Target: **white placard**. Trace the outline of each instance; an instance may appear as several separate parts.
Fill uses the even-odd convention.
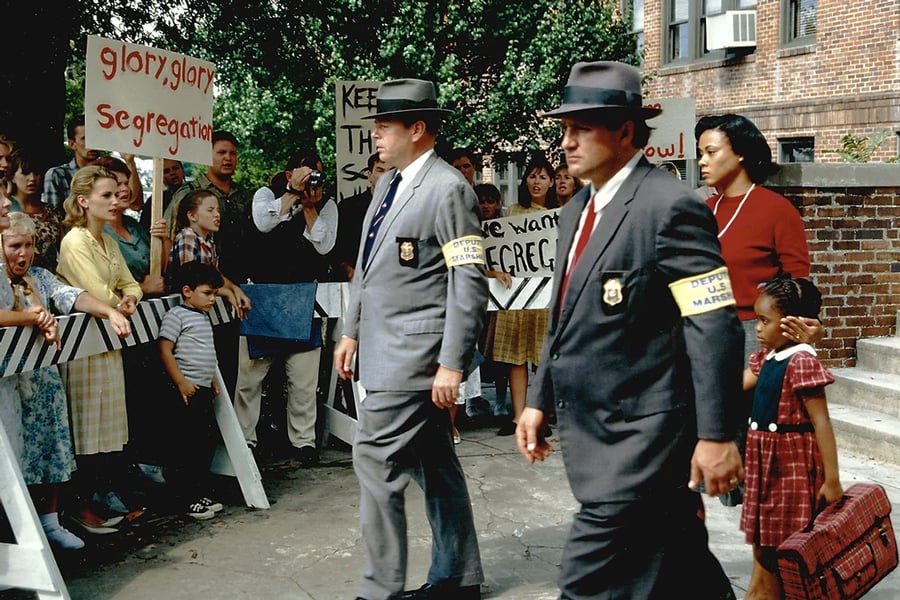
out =
[[[524,214],[485,221],[482,225],[484,238],[483,243],[487,270],[507,272],[514,277],[552,277],[554,266],[558,233],[559,209],[537,211]]]
[[[374,121],[361,118],[376,111],[376,97],[381,82],[365,81],[336,81],[336,142],[337,198],[339,202],[345,198],[364,191],[368,185],[366,170],[368,157],[375,151],[375,144],[371,137]]]
[[[168,158],[207,165],[212,161],[211,138],[213,130],[212,117],[215,65],[210,62],[167,51],[89,35],[87,46],[85,96],[85,142],[89,148],[114,151],[148,157]]]
[[[652,98],[644,100],[644,108],[662,108],[662,114],[648,121],[648,125],[652,128],[649,142],[644,149],[644,153],[648,160],[654,163],[667,161],[696,159],[696,145],[694,139],[694,129],[696,121],[696,102],[694,97],[686,98]]]

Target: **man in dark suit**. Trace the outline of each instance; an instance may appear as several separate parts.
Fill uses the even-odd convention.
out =
[[[353,445],[354,467],[359,480],[361,533],[366,545],[366,562],[358,594],[361,599],[478,600],[483,576],[471,507],[463,472],[453,448],[448,408],[455,403],[487,311],[487,289],[477,196],[463,177],[433,152],[437,130],[447,111],[437,108],[433,83],[412,78],[384,82],[378,91],[373,135],[380,158],[394,167],[379,180],[367,214],[341,339],[335,350],[334,366],[343,380],[352,377],[354,354],[358,353],[359,379],[367,394],[358,408],[358,425]],[[432,564],[425,584],[415,591],[404,592],[407,558],[407,540],[404,493],[413,478],[422,487],[433,538]]]
[[[718,242],[715,219],[690,189],[647,162],[640,151],[650,137],[646,121],[661,110],[642,107],[639,70],[618,62],[577,63],[571,70],[562,105],[546,115],[561,119],[566,160],[571,174],[591,182],[561,210],[549,332],[516,434],[519,449],[528,461],[543,460],[552,449],[541,435],[545,410],[555,409],[566,470],[574,496],[580,503],[563,555],[559,582],[562,599],[734,599],[730,582],[708,548],[699,485],[712,495],[724,494],[744,477],[734,438],[736,409],[727,402],[740,394],[743,336]]]

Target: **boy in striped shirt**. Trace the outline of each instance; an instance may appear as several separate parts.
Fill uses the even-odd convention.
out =
[[[162,361],[170,380],[171,393],[164,399],[172,428],[170,438],[172,442],[165,477],[175,488],[188,516],[198,520],[213,518],[224,506],[208,497],[209,470],[216,444],[216,422],[212,403],[219,392],[216,380],[217,364],[212,325],[208,313],[215,303],[217,290],[223,285],[223,278],[214,266],[195,261],[182,264],[178,274],[183,303],[163,315],[159,336]]]

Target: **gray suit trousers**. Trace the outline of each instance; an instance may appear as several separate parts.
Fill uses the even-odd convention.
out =
[[[428,392],[385,392],[369,391],[359,408],[358,427],[353,448],[354,468],[360,484],[360,512],[361,532],[366,549],[365,566],[357,595],[372,600],[380,600],[402,591],[406,583],[407,550],[407,524],[405,512],[405,491],[411,480],[415,480],[424,491],[426,512],[432,531],[432,563],[427,579],[429,583],[449,582],[464,586],[477,585],[484,581],[470,501],[463,471],[453,447],[448,411],[436,409]]]

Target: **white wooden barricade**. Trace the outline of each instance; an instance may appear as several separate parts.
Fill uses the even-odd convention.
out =
[[[0,544],[0,584],[16,588],[34,590],[40,600],[66,600],[70,598],[63,579],[52,553],[11,447],[4,428],[0,426],[0,490],[0,500],[17,543]]]

